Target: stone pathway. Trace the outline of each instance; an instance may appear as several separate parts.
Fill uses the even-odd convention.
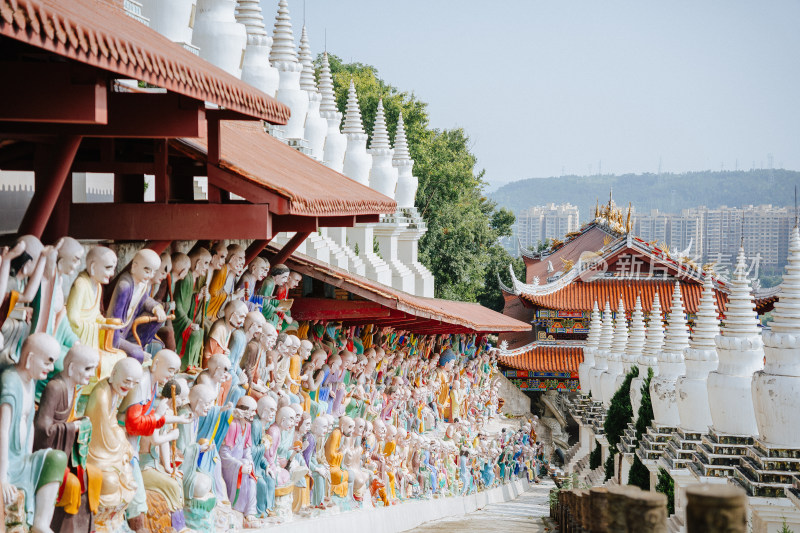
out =
[[[547,479],[532,487],[516,499],[503,503],[491,504],[481,510],[462,516],[433,521],[411,530],[415,533],[451,533],[496,532],[537,533],[551,531],[542,518],[549,517],[549,506],[548,495],[550,490],[554,485],[551,480]]]

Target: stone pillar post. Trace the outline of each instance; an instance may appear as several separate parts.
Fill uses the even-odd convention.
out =
[[[687,508],[686,529],[687,533],[743,533],[747,531],[746,501],[745,492],[739,488],[728,485],[716,485],[702,484],[688,487],[686,491],[688,500]]]

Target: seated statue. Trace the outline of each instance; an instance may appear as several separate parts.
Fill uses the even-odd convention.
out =
[[[119,320],[122,326],[114,331],[113,346],[122,350],[129,356],[142,363],[151,356],[143,350],[155,337],[156,333],[166,320],[166,314],[160,303],[149,295],[151,282],[161,263],[160,256],[150,249],[142,249],[136,253],[131,263],[130,271],[123,272],[119,276],[110,301],[107,317]],[[143,318],[149,322],[139,325],[135,322]]]
[[[124,357],[115,364],[109,377],[98,382],[93,389],[86,406],[85,413],[92,425],[92,437],[89,443],[87,465],[98,469],[102,475],[102,486],[99,501],[99,511],[95,518],[98,531],[114,531],[122,527],[124,516],[123,511],[136,496],[137,486],[131,464],[135,454],[124,429],[117,420],[119,406],[130,391],[135,390],[142,378],[142,365],[132,358]]]
[[[2,486],[3,502],[7,506],[17,501],[19,490],[24,494],[25,518],[34,533],[52,533],[51,524],[59,488],[64,476],[67,459],[64,451],[47,448],[31,452],[34,438],[34,403],[35,381],[47,377],[60,353],[59,342],[45,333],[33,333],[23,342],[18,363],[4,370],[0,376],[0,486]]]
[[[205,286],[195,291],[195,283],[207,273],[211,259],[211,254],[204,248],[200,247],[192,251],[189,256],[191,260],[191,268],[184,278],[177,282],[174,295],[175,301],[175,317],[173,324],[176,340],[176,349],[182,359],[182,371],[198,372],[201,367],[201,354],[203,347],[203,322],[202,309],[206,296]]]
[[[51,523],[52,528],[56,531],[67,533],[87,533],[93,530],[93,515],[98,507],[89,504],[98,500],[101,479],[96,470],[86,471],[86,452],[91,433],[91,423],[87,417],[78,417],[76,409],[81,387],[87,385],[95,373],[99,360],[99,355],[93,348],[77,343],[67,353],[63,361],[64,369],[46,384],[34,421],[34,450],[51,448],[64,451],[68,462],[68,474]]]
[[[71,327],[81,343],[93,348],[100,353],[100,363],[97,370],[97,374],[83,390],[82,394],[89,394],[95,383],[110,376],[115,364],[126,356],[125,352],[113,348],[107,342],[101,343],[101,330],[112,330],[121,327],[115,320],[105,318],[100,311],[102,296],[102,286],[108,284],[115,272],[117,261],[116,254],[107,247],[97,246],[89,251],[86,258],[86,269],[78,275],[72,286],[67,303],[67,314]]]

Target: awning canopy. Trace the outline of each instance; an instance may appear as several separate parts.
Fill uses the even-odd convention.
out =
[[[335,217],[390,213],[396,210],[396,201],[339,173],[290,147],[265,132],[260,123],[221,121],[219,136],[220,150],[218,163],[209,169],[209,182],[238,195],[253,203],[270,203],[270,211],[277,214],[322,217]],[[207,163],[209,141],[207,135],[196,138],[184,138],[171,140],[171,146],[198,161]],[[344,226],[347,224],[329,224],[321,223],[320,226]]]
[[[290,116],[289,108],[269,96],[200,58],[128,16],[118,7],[108,1],[96,0],[6,0],[0,3],[0,34],[18,41],[126,78],[138,80],[189,97],[221,106],[229,110],[276,124],[285,124]],[[7,86],[14,87],[15,70],[3,68]]]
[[[314,291],[308,297],[296,298],[292,308],[292,317],[299,320],[331,320],[340,321],[346,326],[373,324],[379,327],[389,327],[421,334],[493,333],[530,330],[531,326],[475,303],[462,302],[414,296],[329,265],[304,255],[296,253],[284,262],[292,270],[336,288],[335,298],[325,297],[324,290]]]

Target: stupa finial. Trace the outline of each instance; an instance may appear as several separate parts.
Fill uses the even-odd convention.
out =
[[[747,276],[747,266],[744,248],[740,247],[732,280],[729,282],[730,294],[725,311],[725,321],[721,331],[722,336],[745,338],[753,336],[759,336],[760,332],[758,319],[754,304],[751,286]]]
[[[649,316],[649,321],[646,332],[646,340],[644,349],[642,355],[644,357],[656,358],[663,347],[664,341],[664,330],[661,307],[658,293],[656,292],[653,299],[652,306]]]
[[[613,343],[613,317],[609,302],[606,301],[603,313],[602,326],[599,345],[598,348],[602,351],[610,351]]]
[[[325,52],[322,59],[318,85],[322,98],[320,106],[320,112],[323,113],[329,112],[338,113],[338,109],[335,102],[334,87],[330,67],[329,60],[327,52]]]
[[[351,77],[348,93],[348,97],[346,105],[346,111],[343,129],[343,133],[348,134],[364,134],[363,124],[356,91],[354,81]]]
[[[778,296],[778,300],[775,304],[772,316],[771,330],[776,333],[796,333],[800,328],[800,231],[796,225],[792,230],[789,240],[789,249],[788,260]]]
[[[626,317],[626,313],[623,300],[620,298],[616,316],[613,341],[612,349],[611,351],[617,354],[622,354],[625,352],[628,342],[628,326]]]
[[[644,322],[644,316],[641,303],[641,297],[637,296],[634,309],[631,316],[630,328],[630,332],[626,349],[629,356],[632,361],[636,361],[637,357],[642,354],[645,345],[646,337],[646,332]]]
[[[402,112],[400,112],[398,120],[394,144],[393,164],[399,167],[398,163],[411,161],[407,140],[404,122]]]
[[[284,62],[296,63],[298,59],[295,47],[291,20],[287,0],[280,0],[274,26],[272,48],[270,54],[270,60],[273,64]]]
[[[373,150],[379,149],[390,150],[391,148],[390,142],[385,120],[385,113],[382,98],[381,98],[378,103],[374,125],[370,145],[370,149]]]
[[[711,350],[715,349],[715,342],[714,340],[720,331],[716,298],[713,282],[711,275],[706,274],[703,284],[703,291],[699,302],[693,330],[693,334],[690,340],[690,346],[695,349],[700,350],[706,349]]]
[[[589,330],[586,343],[586,348],[598,348],[599,346],[600,337],[602,326],[602,317],[596,300],[592,308]]]
[[[317,88],[315,77],[313,60],[305,24],[302,28],[298,58],[303,67],[300,78],[300,85],[303,90],[310,92],[315,92]]]
[[[689,335],[685,312],[681,292],[680,283],[676,281],[674,286],[671,304],[669,313],[667,317],[667,324],[665,334],[665,343],[663,349],[664,352],[673,353],[682,353],[684,349],[689,346]]]

